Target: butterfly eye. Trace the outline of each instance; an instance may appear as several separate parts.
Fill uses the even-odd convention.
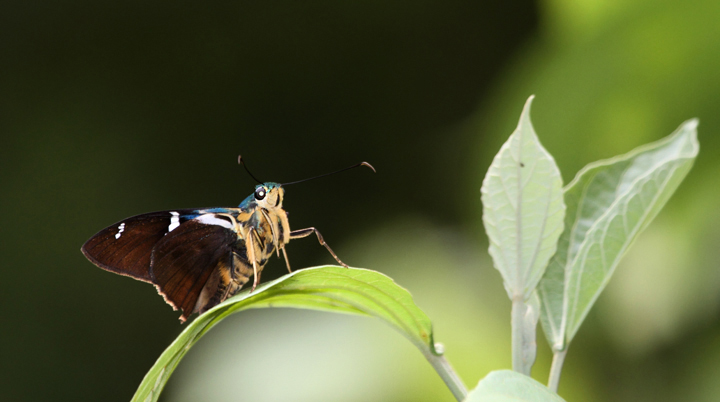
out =
[[[256,189],[255,194],[255,199],[258,200],[262,200],[265,198],[266,194],[266,192],[264,188],[260,187],[261,188]]]

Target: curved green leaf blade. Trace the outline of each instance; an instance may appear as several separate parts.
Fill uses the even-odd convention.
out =
[[[544,272],[548,262],[555,252],[557,240],[563,230],[564,207],[561,176],[553,157],[541,146],[530,120],[531,96],[527,101],[516,129],[495,157],[482,184],[483,222],[490,241],[489,251],[495,266],[503,277],[506,290],[511,300],[528,300]]]
[[[565,229],[558,243],[558,249],[538,287],[538,291],[542,301],[541,322],[549,342],[555,351],[563,350],[572,339],[592,306],[608,282],[622,256],[643,229],[647,227],[677,188],[690,169],[699,150],[697,138],[697,120],[691,120],[682,124],[678,130],[666,138],[638,148],[625,155],[587,165],[565,189],[565,201],[567,205],[567,214],[565,218]]]
[[[227,300],[195,319],[162,354],[144,378],[132,400],[137,401],[157,401],[164,386],[172,373],[186,353],[204,334],[230,314],[253,308],[282,307],[299,308],[378,317],[393,326],[418,347],[434,365],[433,357],[439,355],[434,348],[432,325],[427,316],[415,305],[409,292],[395,283],[392,279],[380,273],[363,269],[325,266],[302,269],[260,286],[251,294],[245,291]]]
[[[464,402],[518,402],[522,401],[529,402],[565,402],[563,399],[542,384],[527,376],[510,370],[492,371],[479,382],[477,387],[468,394]]]

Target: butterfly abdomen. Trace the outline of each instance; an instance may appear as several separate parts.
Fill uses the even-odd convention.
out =
[[[255,274],[260,275],[269,258],[275,250],[272,232],[265,221],[249,218],[242,228],[232,248],[232,254],[228,264],[220,265],[211,275],[203,289],[192,311],[202,313],[206,311],[230,297],[239,292],[243,287]],[[252,245],[253,249],[252,253],[248,252],[247,245]],[[255,259],[255,269],[251,258],[251,254]],[[252,237],[252,241],[248,241],[248,237]]]
[[[247,259],[244,249],[234,251],[231,258],[232,266],[222,266],[214,271],[203,289],[192,311],[202,313],[206,311],[240,291],[253,275],[253,269],[252,265]],[[261,271],[263,266],[257,266]]]

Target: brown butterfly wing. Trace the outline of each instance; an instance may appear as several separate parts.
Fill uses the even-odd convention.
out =
[[[184,223],[166,235],[152,250],[150,274],[150,278],[160,293],[171,306],[182,311],[181,321],[185,321],[193,311],[203,289],[214,271],[225,271],[228,276],[232,266],[232,247],[238,239],[236,233],[225,225],[203,223],[202,220],[194,219]],[[229,222],[219,218],[214,218],[215,222]]]
[[[108,271],[127,276],[146,282],[151,282],[149,269],[152,249],[168,232],[171,227],[180,223],[180,217],[192,210],[154,212],[129,218],[103,229],[90,239],[82,246],[81,250],[86,257],[97,266]]]

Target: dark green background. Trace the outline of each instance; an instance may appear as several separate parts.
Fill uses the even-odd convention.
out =
[[[163,209],[236,205],[253,190],[254,182],[234,163],[239,152],[262,181],[293,181],[367,160],[379,173],[361,169],[287,188],[285,204],[293,228],[316,226],[346,262],[386,272],[411,291],[433,320],[453,362],[469,387],[490,370],[509,367],[509,303],[503,296],[500,278],[489,263],[480,219],[479,186],[492,157],[514,128],[525,98],[537,94],[532,115],[541,140],[556,159],[567,183],[582,165],[667,135],[686,118],[700,117],[701,156],[685,184],[629,255],[570,350],[560,393],[569,400],[716,400],[720,392],[713,379],[720,375],[719,260],[716,245],[720,239],[716,181],[719,169],[720,8],[711,1],[606,3],[454,0],[450,1],[291,1],[203,3],[193,2],[3,2],[0,6],[0,206],[2,211],[0,297],[4,312],[0,332],[0,400],[128,400],[155,358],[183,328],[151,286],[104,272],[87,262],[78,250],[85,240],[102,228],[131,215]],[[422,358],[406,361],[387,352],[373,367],[404,367],[372,379],[357,379],[357,386],[378,396],[289,392],[293,400],[452,400]],[[294,334],[325,320],[375,328],[368,322],[299,312],[256,311],[234,321],[263,334],[287,334],[266,349],[292,343]],[[269,368],[262,373],[266,382],[243,382],[215,396],[186,390],[186,380],[171,381],[165,400],[259,400],[251,390],[281,388],[291,380]],[[294,268],[333,262],[312,238],[291,243],[288,250]],[[201,349],[179,366],[185,379],[219,375],[219,366]],[[277,360],[276,366],[304,363],[299,372],[330,364],[300,355]],[[245,344],[238,332],[203,340],[200,346]],[[537,335],[541,355],[534,377],[545,381],[548,358],[542,334]],[[273,258],[262,277],[266,280],[283,274],[284,262]],[[315,389],[348,386],[339,376],[322,378]],[[235,366],[251,366],[259,360],[237,359]],[[334,355],[358,346],[348,341]]]
[[[2,210],[6,212],[2,233],[2,304],[5,308],[0,376],[3,400],[127,400],[163,347],[182,329],[175,314],[148,286],[101,271],[86,261],[79,251],[81,244],[98,230],[128,216],[149,211],[186,207],[235,206],[253,190],[255,184],[235,162],[240,152],[260,180],[293,181],[366,160],[375,165],[378,175],[363,170],[288,188],[285,205],[294,228],[317,226],[331,245],[340,245],[351,232],[370,228],[397,214],[421,213],[449,223],[462,223],[454,186],[466,161],[451,156],[460,146],[446,128],[469,114],[514,50],[531,34],[536,24],[535,6],[529,1],[482,3],[462,0],[449,2],[415,2],[253,1],[209,3],[167,1],[95,2],[4,2],[0,9],[0,99]],[[295,268],[333,262],[315,240],[307,239],[288,249]],[[264,279],[283,274],[283,262],[272,260]]]

